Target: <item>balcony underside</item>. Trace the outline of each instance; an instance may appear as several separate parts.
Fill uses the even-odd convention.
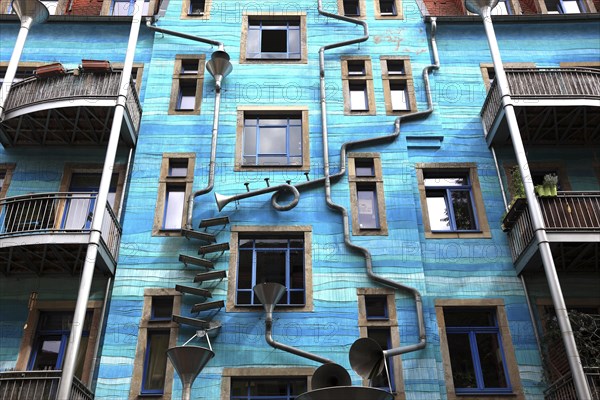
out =
[[[40,145],[73,145],[90,146],[107,145],[109,137],[116,103],[115,99],[96,100],[91,102],[83,99],[68,101],[56,101],[26,106],[7,114],[5,119],[0,126],[0,140],[4,147]],[[136,139],[135,130],[130,118],[125,112],[120,134],[120,143],[129,147],[135,146]]]
[[[572,272],[593,272],[600,273],[600,234],[583,234],[571,239],[583,239],[587,237],[588,241],[583,242],[570,242],[564,240],[565,234],[554,234],[549,231],[548,236],[555,265],[557,271]],[[532,241],[515,262],[515,269],[518,274],[539,272],[543,270],[543,266],[537,243]]]
[[[531,101],[530,105],[522,100],[514,105],[522,139],[525,145],[586,146],[597,146],[600,141],[600,101],[594,100],[572,101],[564,103],[566,105],[557,105],[558,101]],[[511,144],[507,121],[503,110],[498,113],[486,137],[488,146],[502,146]]]
[[[80,274],[86,255],[90,233],[70,234],[41,234],[0,238],[0,271],[4,276],[35,275],[39,276],[58,275],[64,274],[73,275]],[[115,263],[104,245],[100,245],[96,262],[96,268],[99,273],[114,275]]]

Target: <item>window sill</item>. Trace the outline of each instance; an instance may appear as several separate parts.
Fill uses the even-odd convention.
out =
[[[359,228],[358,230],[354,231],[353,230],[353,235],[356,236],[386,236],[389,234],[388,233],[387,229],[383,228],[374,228],[370,229],[366,228]]]
[[[425,231],[425,238],[434,239],[459,239],[482,238],[491,238],[491,233],[488,231],[480,231],[458,232],[436,231]]]
[[[262,311],[262,305],[239,305],[226,304],[226,312],[253,312]],[[276,312],[312,312],[313,310],[312,301],[311,303],[303,306],[292,306],[276,305]]]
[[[243,165],[237,164],[233,167],[235,172],[248,171],[260,171],[264,172],[275,171],[283,171],[281,170],[290,171],[308,171],[310,170],[308,166],[300,165],[267,165],[263,166],[255,165]]]

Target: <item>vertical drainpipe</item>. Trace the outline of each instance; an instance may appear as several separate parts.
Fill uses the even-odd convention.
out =
[[[108,198],[112,173],[117,151],[121,127],[125,111],[127,97],[129,89],[135,51],[142,15],[143,4],[144,0],[136,0],[134,10],[123,70],[121,76],[120,88],[115,109],[98,193],[93,215],[90,237],[81,277],[68,347],[66,352],[57,396],[57,400],[70,400],[70,393],[75,370],[75,364],[80,343],[94,272],[98,250],[101,239],[101,231]]]

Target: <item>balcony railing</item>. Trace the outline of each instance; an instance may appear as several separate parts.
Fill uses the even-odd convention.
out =
[[[577,395],[573,379],[571,373],[568,373],[552,384],[544,393],[545,400],[570,400],[577,399]],[[585,372],[592,396],[591,400],[600,400],[600,372]]]
[[[56,400],[61,376],[61,371],[11,371],[11,372],[0,372],[0,400]],[[74,377],[73,382],[69,396],[69,400],[94,400],[94,394],[78,379]]]
[[[47,193],[26,195],[0,199],[0,238],[4,236],[44,234],[49,233],[85,233],[90,231],[93,214],[97,193],[71,192],[63,193]],[[107,203],[102,228],[102,239],[114,260],[117,259],[121,233],[121,227],[111,207]]]
[[[600,232],[600,192],[561,192],[555,197],[538,197],[538,198],[547,232]],[[508,235],[513,261],[516,261],[525,249],[531,242],[534,236],[531,220],[525,199],[518,199],[513,205],[503,222],[504,229],[508,231]]]
[[[541,68],[539,69],[507,69],[506,74],[512,98],[516,100],[521,99],[525,100],[542,99],[600,99],[600,70],[581,68]],[[496,79],[492,84],[480,113],[486,133],[490,130],[501,106],[501,98]]]

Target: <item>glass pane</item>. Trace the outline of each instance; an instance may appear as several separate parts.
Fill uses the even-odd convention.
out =
[[[449,218],[449,213],[447,208],[445,196],[442,192],[432,192],[428,191],[426,195],[427,199],[428,217],[430,225],[430,229],[433,231],[447,231],[451,229]]]
[[[406,87],[401,84],[396,84],[390,83],[390,91],[392,107],[392,110],[397,111],[404,111],[409,110],[409,106],[408,101]]]
[[[56,9],[58,2],[59,1],[56,0],[52,1],[41,1],[48,10],[50,15],[55,15],[56,13]]]
[[[256,284],[267,282],[275,282],[286,286],[286,276],[285,272],[286,264],[286,251],[256,251]]]
[[[71,198],[67,200],[65,209],[66,213],[62,226],[63,229],[68,230],[79,230],[86,229],[86,227],[91,221],[91,215],[95,201],[91,200],[88,195],[80,195],[82,196],[73,195],[76,197],[88,197],[86,198]]]
[[[144,380],[143,391],[161,391],[164,387],[164,383],[167,358],[166,352],[169,346],[169,332],[154,332],[150,331],[148,334],[148,343],[146,351],[148,352],[146,356],[144,368]]]
[[[252,289],[252,272],[253,268],[252,261],[252,251],[239,251],[238,270],[238,288],[243,289]]]
[[[247,57],[251,58],[256,57],[260,55],[260,29],[248,29],[246,46],[247,52]]]
[[[188,160],[186,159],[170,159],[169,164],[168,177],[187,177]]]
[[[246,127],[244,130],[244,155],[256,155],[256,127]]]
[[[158,319],[170,319],[172,315],[173,307],[173,296],[158,296],[152,298],[152,306],[151,319],[155,320]]]
[[[356,111],[363,111],[368,109],[368,105],[366,93],[366,84],[350,84],[350,106],[351,110]]]
[[[504,367],[501,354],[502,352],[498,340],[498,334],[494,333],[476,333],[476,338],[483,378],[485,388],[504,388],[508,387],[507,381],[504,372]]]
[[[181,73],[184,74],[196,74],[198,73],[198,69],[199,61],[197,60],[193,60],[187,59],[189,60],[182,60],[181,63]],[[197,1],[192,0],[192,7],[198,3]],[[202,6],[202,11],[203,9],[203,4]]]
[[[258,165],[265,166],[282,166],[289,165],[288,160],[286,156],[261,156],[259,159]]]
[[[443,187],[464,186],[469,184],[467,176],[456,176],[440,175],[438,176],[433,176],[429,177],[429,176],[424,179],[425,186],[430,187]]]
[[[293,289],[304,289],[304,255],[303,251],[297,250],[290,250],[290,287]]]
[[[300,156],[302,155],[302,128],[299,126],[289,127],[289,155]]]
[[[179,101],[177,107],[178,110],[192,110],[195,108],[196,92],[196,86],[195,82],[193,83],[187,82],[184,84],[180,82],[180,86]]]
[[[376,341],[380,345],[383,350],[388,350],[391,346],[391,337],[389,328],[370,328],[370,326],[367,330],[367,336]],[[370,382],[373,387],[385,388],[389,387],[388,377],[384,369],[381,374],[376,377]],[[390,359],[388,359],[388,369],[391,369]]]
[[[377,296],[369,295],[364,297],[365,302],[366,314],[367,319],[388,319],[388,311],[387,296]]]
[[[380,3],[380,13],[383,15],[397,15],[394,0],[381,0]]]
[[[359,16],[360,14],[358,0],[347,0],[343,2],[344,15],[349,16]]]
[[[448,345],[454,384],[457,389],[462,388],[477,388],[476,377],[472,359],[472,356],[468,334],[447,334]]]
[[[249,291],[238,291],[237,296],[237,304],[251,304],[251,301],[252,291],[248,290]]]
[[[358,212],[358,217],[359,227],[362,229],[375,229],[379,228],[379,224],[377,198],[375,188],[357,188]]]
[[[548,14],[558,14],[559,12],[559,0],[545,0],[545,4],[548,12]]]
[[[374,159],[355,159],[355,172],[356,176],[360,176],[369,177],[375,176]]]
[[[480,311],[461,310],[453,311],[444,310],[445,325],[448,327],[473,327],[496,326],[493,312],[484,310]]]
[[[365,75],[365,61],[363,60],[348,60],[347,62],[348,70],[348,74],[351,75]]]
[[[276,239],[262,238],[258,238],[254,240],[255,246],[257,248],[286,248],[288,247],[288,243],[287,239]]]
[[[40,338],[36,354],[35,355],[35,362],[31,370],[51,370],[60,369],[57,365],[58,357],[60,353],[62,342],[62,337],[57,335],[58,336],[48,336]]]
[[[567,0],[563,0],[561,3],[562,9],[564,13],[577,13],[575,14],[581,13],[581,11],[577,1]]]
[[[163,223],[163,229],[181,229],[183,210],[185,199],[185,192],[183,188],[168,188],[166,198],[165,213]]]
[[[300,58],[300,29],[288,29],[288,58]]]
[[[205,1],[203,0],[191,0],[190,3],[190,8],[189,13],[195,15],[199,15],[203,13],[204,11],[205,5]]]
[[[268,30],[262,30],[261,35],[261,53],[287,53],[287,30],[280,30],[270,29]]]
[[[475,217],[473,211],[473,207],[471,203],[470,191],[451,191],[454,214],[454,218],[457,230],[472,230],[476,229]]]
[[[115,2],[113,5],[113,15],[116,16],[127,16],[129,13],[129,9],[130,5],[129,1],[126,2],[122,1],[118,1],[120,2]]]
[[[286,147],[286,129],[277,127],[261,127],[259,133],[259,152],[262,154],[287,154]]]
[[[393,74],[404,75],[405,73],[405,69],[404,60],[387,60],[386,62],[387,66],[388,74]]]

